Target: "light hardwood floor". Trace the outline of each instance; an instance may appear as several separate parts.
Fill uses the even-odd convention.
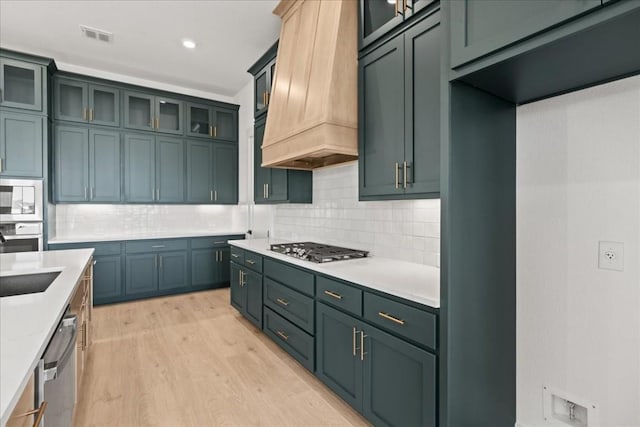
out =
[[[76,426],[252,426],[363,426],[368,424],[360,415],[343,402],[312,375],[245,319],[229,303],[229,288],[94,308],[93,342],[76,415]]]

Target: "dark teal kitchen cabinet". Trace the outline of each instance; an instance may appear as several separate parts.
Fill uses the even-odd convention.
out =
[[[266,117],[264,116],[257,120],[254,126],[254,201],[258,204],[293,203],[312,203],[312,171],[306,171],[292,170],[262,167],[262,151],[261,147],[264,136]]]
[[[257,327],[262,329],[263,319],[263,278],[261,273],[240,265],[235,262],[230,262],[230,293],[231,305],[235,307],[240,313]]]
[[[375,425],[394,426],[418,426],[433,427],[437,426],[436,403],[436,356],[355,318],[318,302],[316,310],[317,322],[316,349],[316,374],[324,383]]]
[[[219,203],[237,203],[238,199],[238,148],[236,144],[222,143],[213,143],[213,188],[214,194],[213,201]]]
[[[158,258],[156,253],[148,253],[144,254],[126,254],[126,278],[125,283],[126,287],[125,292],[127,296],[135,296],[152,295],[158,291]]]
[[[56,77],[54,85],[54,116],[56,120],[71,121],[118,127],[120,123],[120,89],[90,83],[78,80],[61,77]]]
[[[361,323],[351,316],[330,308],[323,304],[316,303],[316,375],[332,390],[356,410],[362,413],[363,397],[363,370],[360,358],[360,332],[363,328]]]
[[[184,143],[180,139],[164,137],[157,137],[147,134],[124,134],[124,168],[125,190],[125,202],[137,202],[178,203],[184,201]]]
[[[44,131],[46,124],[46,118],[42,116],[16,112],[0,111],[0,176],[25,177],[43,177],[43,151]]]
[[[161,203],[180,202],[184,202],[184,144],[182,140],[173,138],[161,137],[156,137],[156,186],[157,192],[156,197],[156,201]]]
[[[3,107],[31,110],[35,112],[46,112],[45,96],[43,96],[46,86],[44,79],[46,75],[46,70],[44,66],[39,64],[22,61],[15,59],[2,57],[0,60],[0,106]]]
[[[233,204],[238,202],[238,149],[236,144],[188,140],[187,144],[187,201],[195,203],[226,203]]]
[[[54,173],[55,181],[54,198],[56,202],[90,202],[103,203],[120,201],[121,190],[120,153],[120,133],[101,129],[90,129],[83,127],[59,125],[56,129],[54,143],[55,169]]]
[[[551,1],[525,0],[485,0],[481,1],[469,0],[450,1],[451,24],[450,28],[451,44],[451,66],[455,68],[541,32],[577,16],[592,10],[601,5],[601,0],[573,0]]]
[[[400,426],[416,426],[437,427],[436,406],[436,356],[376,328],[367,325],[362,329],[363,361],[363,415],[375,425]]]
[[[88,201],[89,197],[89,134],[88,129],[82,127],[68,126],[56,126],[54,144],[55,166],[55,200],[61,202],[81,202]]]
[[[427,6],[434,3],[435,0],[359,0],[359,7],[360,27],[359,44],[360,48],[364,48],[370,44],[406,21],[422,9]]]
[[[434,14],[426,18],[365,55],[359,62],[360,89],[359,94],[359,193],[362,200],[406,199],[438,197],[440,189],[440,35],[439,14]]]
[[[125,91],[124,96],[124,128],[176,134],[183,134],[183,105],[182,101],[140,92]]]
[[[217,237],[197,238],[191,239],[191,246],[192,286],[199,288],[215,288],[227,285],[230,279],[230,250],[227,241],[230,237],[237,238],[241,236],[221,236]]]
[[[181,288],[185,288],[189,285],[188,280],[188,267],[187,262],[188,260],[187,251],[172,251],[158,254],[158,289],[162,291],[165,290],[173,290]]]
[[[93,279],[93,301],[95,305],[116,301],[124,294],[122,275],[122,255],[116,255],[94,256]]]
[[[225,108],[191,103],[186,103],[187,119],[187,128],[186,132],[188,136],[201,137],[222,141],[233,142],[238,142],[237,115],[237,111]]]
[[[276,42],[249,68],[248,72],[252,74],[254,78],[254,117],[258,117],[267,112],[273,84],[273,79],[275,75],[276,56],[277,52],[278,42]]]

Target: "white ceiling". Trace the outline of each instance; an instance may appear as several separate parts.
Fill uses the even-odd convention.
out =
[[[275,0],[144,1],[108,1],[96,0],[56,1],[0,0],[0,47],[54,58],[57,62],[95,69],[207,92],[233,96],[252,78],[246,71],[278,38],[280,19],[271,12],[279,1]],[[98,42],[84,37],[79,29],[80,24],[112,32],[114,36],[113,43]],[[181,42],[184,37],[192,39],[198,44],[195,50],[185,50]]]

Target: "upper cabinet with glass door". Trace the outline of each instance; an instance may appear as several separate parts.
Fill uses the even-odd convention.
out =
[[[13,108],[24,109],[41,112],[46,110],[46,97],[42,95],[46,93],[46,84],[44,78],[46,74],[45,66],[38,64],[17,60],[10,58],[0,57],[0,106]]]
[[[276,42],[266,53],[262,55],[248,71],[254,76],[254,117],[258,117],[267,112],[272,89],[272,85],[275,72],[276,58],[278,42]]]
[[[133,92],[126,91],[124,98],[124,128],[152,131],[175,134],[183,134],[183,103],[180,101],[159,96],[155,96],[143,93]]]
[[[54,86],[54,113],[57,120],[80,122],[117,127],[120,123],[120,93],[118,89],[100,85],[96,85],[79,80],[57,77]]]
[[[360,49],[364,48],[399,25],[425,7],[435,2],[435,0],[360,0],[360,28],[359,45]]]
[[[190,136],[201,137],[222,141],[234,142],[238,140],[237,131],[237,111],[235,110],[198,104],[187,103],[187,130],[186,134]]]

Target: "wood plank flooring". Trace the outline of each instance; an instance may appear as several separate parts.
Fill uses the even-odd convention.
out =
[[[366,420],[336,396],[318,380],[239,314],[229,303],[229,288],[113,305],[94,308],[93,342],[77,409],[75,423],[76,427],[93,426],[254,426],[367,426]]]

